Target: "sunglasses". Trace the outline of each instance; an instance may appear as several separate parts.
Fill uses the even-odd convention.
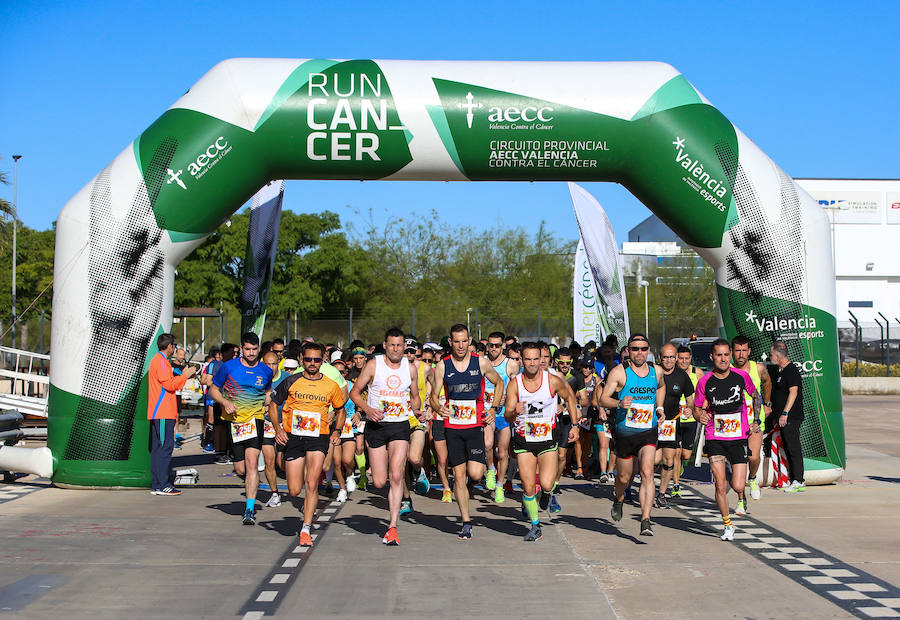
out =
[[[303,361],[307,363],[320,363],[324,360],[323,359],[322,357],[303,357]]]
[[[634,347],[632,346],[628,348],[632,351],[646,351],[650,350],[648,346],[640,347]]]
[[[677,356],[668,355],[664,355],[666,356],[661,356],[662,359],[675,359],[676,357]]]
[[[273,349],[275,348],[271,349],[271,352],[278,354],[282,354],[284,353],[284,349]]]
[[[490,343],[490,341],[487,345],[487,347],[492,348],[499,348],[503,346],[502,343]]]

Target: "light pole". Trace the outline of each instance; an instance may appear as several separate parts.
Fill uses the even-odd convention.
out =
[[[12,261],[12,348],[16,348],[16,327],[15,325],[17,316],[16,305],[16,281],[17,259],[17,172],[18,162],[22,155],[13,155],[14,163],[14,189],[13,212],[13,238]]]
[[[472,312],[473,308],[472,309],[471,307],[466,309],[467,317],[467,330],[471,336],[470,319],[470,313]]]
[[[649,325],[648,302],[648,296],[649,282],[646,280],[639,280],[639,286],[644,288],[645,294],[645,336],[649,339]]]

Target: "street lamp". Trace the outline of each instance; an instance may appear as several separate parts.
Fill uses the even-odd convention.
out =
[[[471,335],[470,321],[470,313],[474,310],[471,307],[466,309],[467,317],[467,330],[470,335]]]
[[[648,302],[648,296],[649,282],[646,280],[639,280],[639,286],[644,288],[645,296],[645,331],[644,335],[649,338],[649,325]]]
[[[13,155],[14,163],[14,189],[13,212],[13,238],[12,261],[12,348],[16,348],[16,327],[15,325],[17,317],[16,304],[16,280],[17,258],[17,172],[18,162],[22,155]]]

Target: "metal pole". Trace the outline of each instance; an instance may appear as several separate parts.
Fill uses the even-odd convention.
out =
[[[353,340],[353,307],[350,308],[349,317],[349,337],[348,346]]]
[[[861,329],[858,320],[852,312],[848,311],[849,314],[852,318],[852,323],[855,329],[856,366],[856,370],[855,374],[858,378],[859,374],[859,366],[860,344],[859,342],[861,334]]]
[[[39,337],[40,343],[39,348],[40,352],[44,352],[44,331],[45,311],[41,309],[40,314],[40,324]]]
[[[416,330],[416,310],[414,306],[412,309],[411,336],[415,338]]]
[[[540,340],[541,338],[541,311],[540,306],[537,310],[537,339]]]
[[[13,238],[12,261],[12,284],[11,288],[12,294],[12,327],[11,331],[12,337],[12,347],[16,349],[16,332],[17,328],[16,323],[17,318],[16,301],[16,282],[17,260],[17,223],[18,219],[17,212],[17,176],[18,162],[22,155],[13,155],[14,163],[14,189],[13,212]]]
[[[880,312],[877,313],[883,318],[885,322],[886,336],[886,345],[884,349],[886,353],[886,363],[887,369],[886,376],[890,377],[890,341],[889,320]]]
[[[223,312],[224,317],[223,318],[223,342],[227,341],[228,335],[228,314],[226,309]]]
[[[879,318],[874,318],[874,320],[880,329],[881,360],[882,365],[884,362],[884,327],[878,319]]]
[[[183,328],[183,335],[182,346],[186,348],[187,346],[187,335],[186,337],[187,328],[186,321],[187,317],[182,315],[181,319]]]
[[[666,343],[665,328],[665,307],[661,306],[660,308],[661,314],[661,347]]]
[[[649,325],[648,302],[648,293],[649,285],[644,286],[645,290],[645,336],[649,339]]]
[[[480,339],[480,333],[478,315],[478,310],[476,306],[474,309],[474,318],[475,330],[476,340]]]

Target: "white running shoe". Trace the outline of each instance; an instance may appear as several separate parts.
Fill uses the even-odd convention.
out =
[[[353,476],[348,476],[346,480],[346,490],[347,494],[349,494],[356,490],[357,487],[355,477]]]
[[[282,504],[280,494],[276,492],[271,495],[268,501],[265,505],[265,507],[272,508],[278,507]]]
[[[343,503],[347,501],[348,495],[347,491],[343,489],[341,489],[338,494],[335,500],[339,503]]]
[[[751,479],[749,484],[750,488],[750,495],[753,500],[759,500],[761,497],[761,491],[757,481],[754,477],[753,479]]]
[[[735,530],[734,526],[725,526],[724,532],[720,538],[724,541],[733,541]]]

